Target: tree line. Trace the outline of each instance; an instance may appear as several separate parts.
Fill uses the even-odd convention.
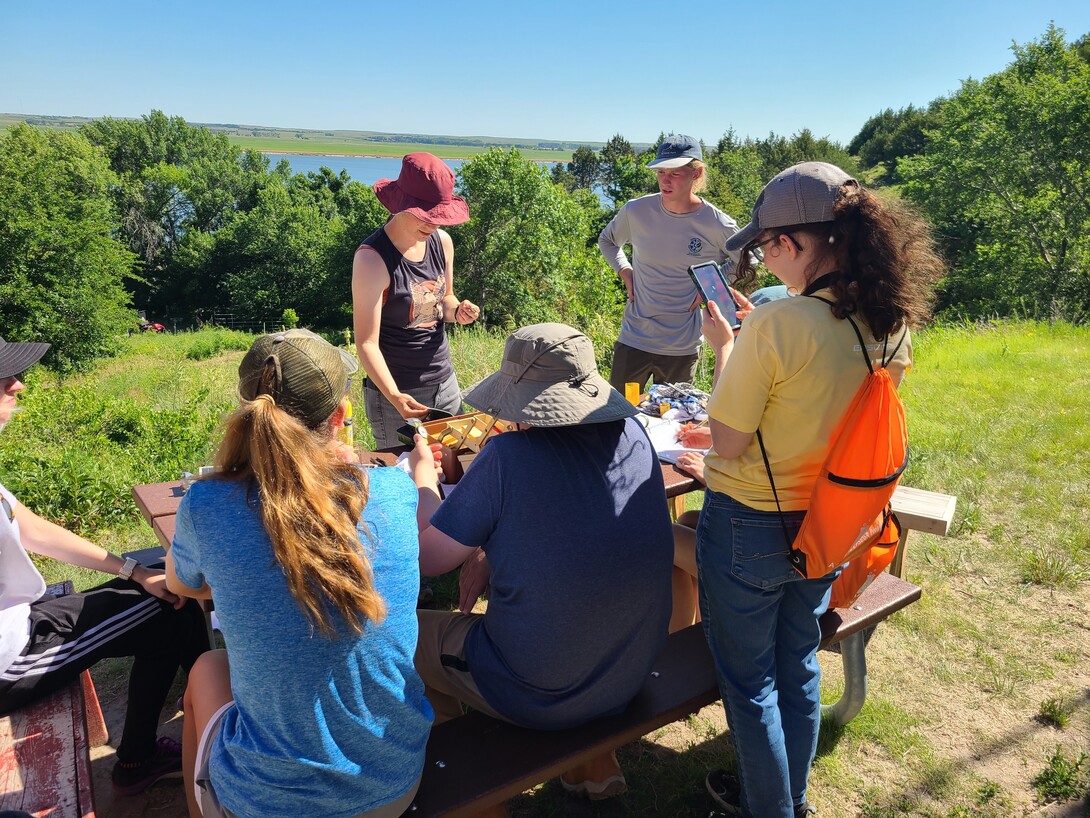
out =
[[[110,351],[119,333],[135,325],[134,308],[186,326],[226,310],[243,319],[282,316],[318,329],[339,330],[351,325],[350,260],[360,241],[384,223],[387,215],[369,187],[326,168],[303,175],[231,144],[228,138],[154,110],[139,120],[97,119],[72,132],[18,125],[0,138],[0,334],[11,340],[53,340],[52,364],[61,369],[79,366]],[[1013,48],[1014,59],[1005,69],[924,106],[882,111],[869,119],[846,147],[804,129],[791,136],[741,137],[731,130],[705,149],[709,185],[703,195],[743,224],[767,179],[796,161],[821,160],[839,165],[870,184],[913,201],[932,222],[951,267],[938,292],[940,314],[970,318],[1024,314],[1085,321],[1090,313],[1090,70],[1088,37],[1071,43],[1052,25],[1038,40]],[[659,143],[639,152],[618,133],[599,150],[583,145],[550,173],[513,150],[492,149],[461,166],[458,187],[470,204],[472,219],[450,230],[456,246],[456,290],[483,307],[487,324],[502,327],[559,319],[593,331],[618,324],[624,294],[596,248],[597,234],[626,200],[656,190],[654,174],[645,167]]]

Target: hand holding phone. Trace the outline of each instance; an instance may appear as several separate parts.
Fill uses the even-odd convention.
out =
[[[705,305],[710,301],[716,303],[726,322],[732,329],[737,330],[742,325],[738,315],[739,306],[732,293],[718,265],[714,262],[707,262],[689,267],[688,271]]]

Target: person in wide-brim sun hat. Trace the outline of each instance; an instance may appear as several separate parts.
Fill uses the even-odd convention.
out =
[[[507,340],[500,369],[470,389],[465,396],[465,403],[500,418],[539,427],[553,427],[607,422],[634,416],[637,410],[598,373],[593,348],[589,338],[574,328],[563,324],[548,323],[517,329]]]
[[[461,612],[420,610],[416,663],[439,721],[461,715],[461,705],[530,729],[563,729],[623,710],[640,689],[666,637],[671,605],[670,580],[673,542],[660,465],[634,408],[598,374],[591,339],[571,326],[547,322],[518,329],[507,340],[501,367],[467,392],[466,402],[482,411],[527,427],[491,437],[441,505],[435,492],[420,492],[418,517],[431,523],[419,534],[421,573],[438,576],[461,565]],[[615,756],[608,751],[565,772],[560,781],[567,791],[597,800],[619,794],[627,786]],[[469,613],[486,584],[493,588],[485,614]],[[421,457],[417,485],[426,485],[428,463]],[[427,443],[419,437],[413,453],[427,451]]]
[[[459,300],[453,291],[454,246],[451,237],[440,227],[460,224],[470,219],[467,201],[454,193],[455,175],[443,161],[428,152],[405,155],[398,179],[382,179],[373,186],[378,199],[392,214],[385,225],[363,241],[354,256],[352,281],[354,326],[358,356],[367,376],[364,387],[365,409],[378,449],[398,445],[397,431],[408,419],[424,417],[431,408],[455,415],[461,410],[460,388],[451,362],[445,323],[470,324],[480,316],[480,307],[468,300]]]
[[[426,152],[407,154],[403,159],[401,171],[397,179],[382,179],[374,184],[375,195],[391,214],[406,212],[434,225],[449,226],[463,223],[469,220],[469,208],[464,198],[454,194],[455,176],[449,167],[437,157]]]

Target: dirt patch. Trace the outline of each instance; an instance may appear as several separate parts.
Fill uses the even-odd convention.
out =
[[[124,663],[107,662],[95,667],[92,671],[110,738],[109,744],[91,750],[91,762],[96,814],[105,818],[187,818],[187,808],[181,780],[171,780],[158,783],[143,794],[125,797],[115,795],[110,776],[116,760],[115,747],[121,736],[125,713],[127,673]],[[181,741],[182,713],[174,710],[175,697],[180,694],[180,686],[176,685],[179,689],[167,698],[170,703],[164,712],[159,734]]]

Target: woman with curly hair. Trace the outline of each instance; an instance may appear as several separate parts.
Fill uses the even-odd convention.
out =
[[[760,305],[747,317],[737,339],[711,304],[702,330],[717,353],[716,383],[709,405],[711,445],[703,470],[708,488],[696,531],[700,613],[716,666],[737,761],[737,775],[717,769],[708,775],[707,788],[727,814],[756,818],[801,818],[815,811],[806,800],[807,779],[816,747],[820,720],[819,617],[826,610],[837,571],[818,579],[805,579],[792,568],[784,528],[793,538],[801,523],[831,435],[868,371],[849,318],[858,325],[873,363],[887,366],[897,384],[912,364],[908,327],[921,325],[928,318],[932,283],[943,271],[924,222],[898,205],[880,199],[835,165],[808,161],[781,172],[760,193],[749,224],[727,242],[728,251],[741,251],[740,289],[754,281],[753,253],[763,248],[765,265],[795,294],[821,296],[785,298]],[[760,430],[783,513],[781,518],[756,434]]]
[[[260,337],[239,366],[241,406],[228,417],[213,476],[194,483],[180,505],[174,542],[167,556],[168,587],[181,596],[214,598],[227,649],[205,653],[191,671],[184,701],[183,760],[191,817],[220,818],[278,815],[359,816],[395,818],[408,808],[418,785],[432,713],[413,663],[417,637],[416,600],[419,586],[416,486],[398,468],[362,470],[334,435],[344,422],[348,379],[358,368],[354,357],[306,330],[296,329]]]

